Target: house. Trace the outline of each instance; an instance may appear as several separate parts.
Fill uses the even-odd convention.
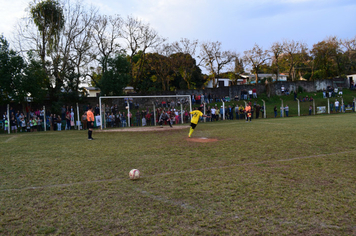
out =
[[[87,95],[87,97],[99,97],[100,93],[100,89],[95,87],[84,87],[84,90]]]
[[[356,79],[356,74],[351,74],[353,75],[347,75],[347,83],[351,89],[351,82],[355,83],[354,84],[355,87]]]
[[[98,97],[100,96],[100,92],[101,92],[99,88],[93,87],[84,87],[84,91],[86,92],[88,98],[89,97]],[[134,92],[134,88],[132,87],[126,87],[125,86],[124,91],[125,94],[130,92],[130,93]]]
[[[227,87],[231,86],[232,82],[229,78],[215,78],[215,82],[217,86],[217,88],[220,87]],[[237,85],[240,85],[246,83],[246,79],[242,78],[238,78],[240,79],[237,79]],[[206,86],[206,88],[213,88],[213,80],[210,80]]]
[[[273,82],[277,81],[276,80],[276,76],[277,78],[276,74],[258,74],[258,79],[260,80],[271,77]],[[249,82],[251,83],[255,83],[256,82],[255,75],[253,74],[252,74],[245,76],[247,77]],[[283,74],[279,74],[278,81],[287,81],[287,75]],[[241,74],[240,76],[242,76]]]

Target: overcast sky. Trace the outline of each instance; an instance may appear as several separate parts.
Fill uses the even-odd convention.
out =
[[[310,47],[330,36],[336,36],[343,39],[348,39],[356,36],[356,0],[82,0],[87,6],[92,5],[98,8],[101,14],[111,15],[118,14],[124,17],[130,15],[137,17],[148,23],[170,42],[176,41],[182,38],[195,39],[202,41],[220,41],[224,49],[235,51],[241,54],[246,50],[252,49],[253,45],[256,43],[265,49],[269,49],[273,42],[281,41],[285,39],[306,42]],[[25,10],[28,6],[30,1],[26,0],[0,0],[0,31],[6,38],[10,38],[16,21],[25,15]]]

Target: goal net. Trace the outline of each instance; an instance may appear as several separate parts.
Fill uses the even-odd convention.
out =
[[[161,95],[157,96],[103,96],[99,97],[100,117],[100,125],[101,129],[105,128],[118,127],[143,126],[156,126],[157,124],[159,112],[163,110],[170,112],[170,116],[172,117],[171,122],[178,124],[178,122],[182,124],[188,122],[187,119],[186,114],[192,111],[192,105],[190,95]]]

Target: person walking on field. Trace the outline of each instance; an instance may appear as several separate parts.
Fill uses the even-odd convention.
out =
[[[92,110],[92,106],[89,106],[89,110],[87,112],[87,119],[88,135],[88,140],[95,140],[92,138],[92,134],[94,123],[94,115]]]
[[[201,106],[195,110],[189,113],[192,115],[191,122],[191,126],[188,137],[190,138],[192,133],[194,132],[195,127],[196,127],[198,122],[199,122],[200,117],[206,117],[210,118],[210,116],[207,116],[205,115],[200,111],[204,108]]]

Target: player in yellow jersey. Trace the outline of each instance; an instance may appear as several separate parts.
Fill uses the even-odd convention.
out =
[[[204,106],[201,106],[195,110],[189,113],[192,115],[191,120],[191,126],[188,137],[190,138],[196,126],[199,121],[200,117],[206,117],[210,118],[210,116],[208,116],[204,115],[201,111],[203,107]]]

